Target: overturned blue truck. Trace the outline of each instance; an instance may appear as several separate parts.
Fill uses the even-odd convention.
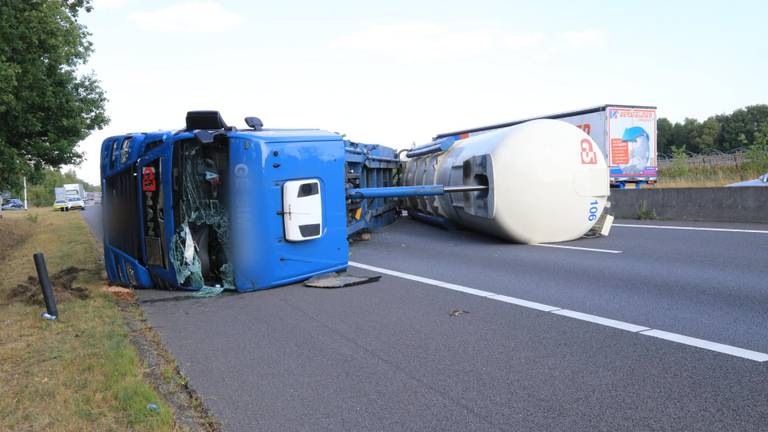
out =
[[[246,130],[228,126],[217,111],[189,111],[184,129],[107,137],[101,149],[105,265],[110,282],[139,288],[196,289],[211,287],[247,291],[270,288],[300,281],[321,274],[347,269],[350,239],[391,224],[403,213],[428,222],[465,227],[519,243],[559,242],[577,238],[588,232],[609,232],[611,218],[607,214],[608,170],[600,150],[586,134],[572,125],[552,120],[539,120],[507,128],[488,127],[439,135],[428,144],[405,151],[346,140],[342,135],[315,129],[266,129],[258,118],[246,117]]]

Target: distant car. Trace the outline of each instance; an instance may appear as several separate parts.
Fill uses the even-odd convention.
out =
[[[67,211],[69,210],[69,206],[67,200],[61,199],[59,199],[54,201],[53,208],[55,210],[63,211]]]
[[[85,202],[79,197],[68,197],[67,199],[68,209],[72,210],[73,209],[77,209],[84,210],[85,208]]]
[[[731,184],[727,185],[727,187],[740,187],[757,186],[761,186],[768,187],[768,173],[767,173],[753,180],[744,181]]]
[[[23,210],[24,206],[21,200],[17,199],[10,199],[8,202],[2,205],[2,210]]]

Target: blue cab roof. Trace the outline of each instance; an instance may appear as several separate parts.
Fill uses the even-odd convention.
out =
[[[146,153],[145,148],[147,144],[170,139],[174,141],[194,138],[194,131],[176,130],[168,130],[164,131],[144,132],[136,132],[108,137],[103,141],[101,150],[102,174],[110,175],[118,172],[133,164]],[[243,138],[258,141],[277,142],[316,141],[335,141],[343,139],[340,134],[319,129],[262,129],[258,130],[248,129],[233,129],[224,131],[229,138]],[[128,137],[132,139],[124,159],[120,153],[122,142]],[[113,153],[113,148],[117,144],[117,157]],[[110,160],[116,158],[115,162]]]

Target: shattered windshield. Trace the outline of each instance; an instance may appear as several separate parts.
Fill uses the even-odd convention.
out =
[[[174,192],[180,200],[175,219],[176,225],[171,248],[171,257],[178,280],[182,285],[194,288],[212,287],[229,288],[234,287],[231,260],[230,234],[229,219],[226,209],[227,193],[225,174],[228,166],[228,146],[226,142],[203,144],[193,140],[179,142],[174,151]]]

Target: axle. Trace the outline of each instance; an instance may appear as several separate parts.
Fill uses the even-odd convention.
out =
[[[454,193],[480,191],[488,190],[488,186],[481,185],[457,186],[431,185],[417,185],[413,186],[390,187],[372,188],[364,188],[348,189],[347,196],[352,199],[375,198],[407,197],[416,196],[432,196],[443,195],[447,193]]]

